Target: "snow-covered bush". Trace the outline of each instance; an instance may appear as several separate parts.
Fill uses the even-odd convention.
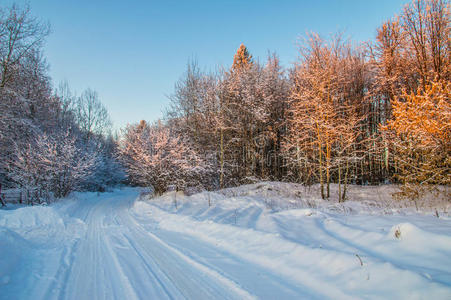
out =
[[[169,185],[175,185],[177,189],[183,189],[188,186],[194,186],[200,184],[204,176],[208,175],[208,166],[183,138],[172,133],[168,127],[160,123],[153,125],[148,125],[144,120],[135,125],[130,125],[126,128],[120,149],[120,159],[127,168],[128,175],[131,183],[142,186],[152,185],[157,194],[166,191]]]
[[[16,146],[16,156],[11,164],[9,171],[9,177],[26,190],[39,191],[39,195],[52,193],[57,197],[64,197],[79,186],[83,179],[90,175],[95,169],[98,162],[97,152],[84,148],[68,131],[50,136],[44,133],[37,136],[33,142],[24,147]]]

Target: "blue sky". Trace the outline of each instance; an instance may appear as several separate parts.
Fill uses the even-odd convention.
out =
[[[152,121],[161,117],[168,104],[167,95],[171,94],[175,83],[185,70],[189,58],[195,58],[204,70],[214,69],[218,66],[230,66],[235,52],[241,43],[245,44],[253,56],[263,61],[269,51],[275,51],[279,56],[283,65],[288,66],[297,60],[297,40],[308,31],[314,31],[324,35],[343,31],[355,41],[374,40],[377,27],[385,20],[399,13],[407,0],[374,0],[244,1],[139,1],[135,0],[111,1],[82,0],[74,1],[52,0],[20,0],[15,3],[29,3],[34,15],[50,22],[52,30],[45,46],[45,54],[50,65],[50,74],[55,85],[62,80],[67,80],[72,88],[79,93],[88,86],[98,91],[101,99],[108,109],[116,129],[143,119]],[[8,4],[13,1],[1,1]]]

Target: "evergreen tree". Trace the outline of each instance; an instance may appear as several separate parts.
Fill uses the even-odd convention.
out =
[[[249,52],[247,48],[244,44],[241,44],[237,51],[237,52],[234,57],[233,65],[232,66],[232,70],[235,71],[249,68],[253,63],[252,56]]]

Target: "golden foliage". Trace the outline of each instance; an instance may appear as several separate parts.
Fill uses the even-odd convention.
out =
[[[252,65],[253,64],[252,57],[249,53],[246,46],[243,44],[241,44],[237,51],[237,52],[234,56],[234,62],[233,60],[232,70],[237,70],[246,69]]]
[[[398,96],[393,103],[393,120],[388,122],[389,128],[395,131],[397,135],[409,137],[421,141],[422,147],[435,147],[444,142],[449,146],[451,130],[451,113],[450,82],[433,82],[423,91],[419,87],[416,93],[404,94],[402,98]]]
[[[404,93],[401,97],[397,97],[393,103],[393,119],[388,122],[387,126],[381,128],[387,133],[387,137],[394,147],[395,153],[395,162],[397,169],[397,177],[404,185],[402,194],[411,198],[417,198],[429,186],[438,184],[443,185],[451,185],[451,114],[450,83],[445,81],[433,81],[423,90],[419,87],[416,93]]]

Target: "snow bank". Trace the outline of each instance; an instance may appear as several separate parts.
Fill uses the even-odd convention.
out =
[[[0,226],[5,227],[12,229],[29,228],[39,226],[43,226],[54,225],[63,223],[62,218],[55,212],[53,208],[48,207],[44,206],[35,206],[33,207],[26,207],[11,211],[0,212]]]
[[[62,215],[52,207],[46,206],[34,206],[21,208],[14,210],[0,211],[0,228],[5,228],[17,234],[24,239],[38,246],[52,247],[65,240],[79,238],[85,230],[85,224],[79,219]]]
[[[0,299],[11,299],[10,296],[15,295],[14,297],[21,298],[21,293],[27,293],[23,286],[36,286],[36,280],[40,278],[38,274],[47,272],[51,274],[55,273],[59,266],[51,263],[46,257],[50,256],[59,259],[67,248],[71,246],[77,240],[84,235],[86,228],[84,222],[79,219],[70,217],[61,213],[52,206],[35,206],[19,208],[14,210],[0,210]]]
[[[393,204],[391,208],[381,207],[375,200],[374,189],[352,187],[352,200],[343,204],[332,201],[323,201],[302,186],[283,183],[260,183],[214,192],[205,192],[190,196],[171,193],[146,201],[135,202],[133,209],[137,219],[143,224],[147,224],[147,229],[163,236],[168,232],[174,233],[215,246],[252,264],[257,265],[300,286],[319,298],[344,299],[348,298],[451,299],[451,223],[448,218],[437,218],[432,208],[417,211],[413,204],[409,206],[404,203],[397,207]],[[379,190],[389,196],[388,187]],[[387,199],[385,203],[395,203]]]
[[[26,259],[25,253],[30,249],[30,245],[20,236],[14,232],[5,228],[0,228],[0,291],[2,285],[5,285],[9,283],[11,279],[11,275],[23,267],[23,263]]]
[[[392,197],[393,194],[399,191],[398,186],[394,185],[366,186],[348,185],[347,190],[347,200],[342,203],[338,203],[338,184],[330,184],[330,198],[326,200],[320,199],[320,187],[318,184],[310,186],[305,186],[300,184],[280,182],[260,182],[260,183],[245,185],[239,187],[224,189],[214,193],[229,197],[249,197],[257,199],[264,202],[267,207],[273,210],[283,210],[297,208],[314,208],[326,211],[349,214],[356,214],[360,213],[380,215],[381,214],[415,214],[417,213],[435,215],[439,214],[440,217],[449,217],[451,210],[451,201],[442,195],[438,196],[430,193],[415,202],[407,199],[399,200]]]

